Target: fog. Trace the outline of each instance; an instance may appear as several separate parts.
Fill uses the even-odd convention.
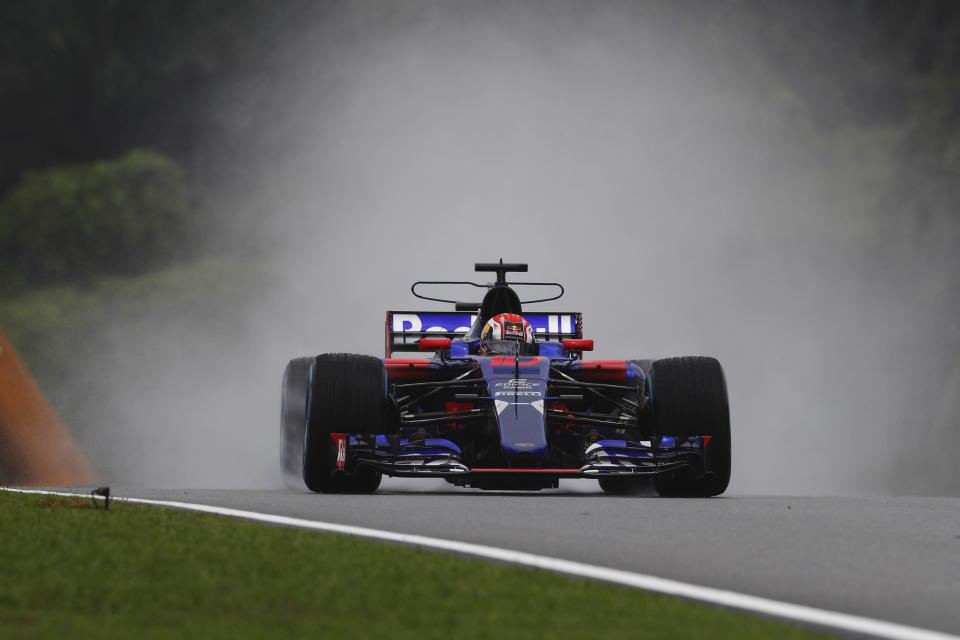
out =
[[[542,309],[581,311],[597,358],[647,358],[700,354],[718,357],[727,372],[734,440],[733,493],[840,493],[884,492],[906,445],[902,424],[920,390],[891,383],[890,360],[935,347],[934,340],[903,331],[912,318],[894,289],[876,286],[872,246],[831,203],[819,173],[802,151],[805,131],[767,118],[756,76],[743,73],[700,41],[696,21],[635,8],[551,3],[403,11],[356,4],[336,11],[289,43],[296,64],[269,103],[282,105],[258,135],[277,138],[273,156],[236,160],[266,167],[246,208],[258,222],[245,241],[260,273],[233,308],[154,327],[147,318],[115,327],[109,367],[125,370],[136,361],[138,375],[106,380],[102,428],[81,438],[102,477],[112,482],[158,486],[279,487],[279,399],[282,368],[291,357],[335,350],[380,355],[386,309],[443,308],[411,297],[408,286],[416,279],[474,279],[474,261],[528,261],[530,280],[558,280],[568,295]],[[263,88],[238,80],[230,99],[246,96],[247,110]]]

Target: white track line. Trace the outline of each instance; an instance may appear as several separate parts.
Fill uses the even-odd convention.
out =
[[[804,606],[627,571],[601,567],[578,562],[489,546],[375,529],[192,503],[135,498],[113,497],[117,501],[147,504],[228,516],[274,524],[393,542],[479,557],[618,584],[721,606],[844,631],[897,640],[960,640],[958,636],[863,617]],[[87,494],[1,487],[5,491],[75,497]]]

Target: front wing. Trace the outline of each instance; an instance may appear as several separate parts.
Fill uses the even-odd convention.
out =
[[[616,476],[653,476],[668,473],[684,467],[702,469],[704,457],[710,437],[693,436],[681,441],[671,437],[663,437],[657,441],[599,440],[587,448],[583,466],[570,468],[471,468],[462,461],[460,447],[452,441],[441,438],[429,438],[418,440],[380,435],[372,439],[344,434],[331,434],[338,443],[337,467],[344,469],[359,465],[368,465],[390,476],[405,477],[440,477],[474,475],[542,475],[572,478],[576,477],[593,478]]]

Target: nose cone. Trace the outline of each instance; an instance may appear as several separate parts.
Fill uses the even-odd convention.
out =
[[[497,398],[496,403],[498,413],[501,444],[504,453],[514,466],[519,467],[537,466],[545,453],[547,445],[543,411],[542,392],[537,399],[526,398],[519,401],[513,400],[512,396]]]
[[[547,446],[544,412],[544,399],[549,369],[549,359],[542,357],[521,357],[517,361],[512,357],[497,357],[483,360],[481,366],[495,403],[502,451],[513,467],[522,468],[537,467],[546,452]]]

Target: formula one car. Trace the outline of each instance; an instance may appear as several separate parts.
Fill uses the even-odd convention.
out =
[[[731,441],[726,383],[719,361],[706,357],[682,357],[652,360],[585,360],[582,353],[593,350],[593,341],[583,338],[581,313],[525,313],[523,305],[557,300],[565,292],[559,283],[507,282],[507,272],[527,272],[527,265],[502,263],[476,263],[476,271],[496,273],[495,283],[418,281],[410,289],[418,298],[455,304],[455,311],[386,312],[386,358],[339,353],[292,359],[283,374],[281,466],[288,486],[326,493],[373,492],[384,474],[397,477],[440,477],[457,486],[497,490],[536,490],[557,487],[560,478],[594,478],[608,494],[630,494],[649,479],[660,496],[707,497],[725,492],[731,472]],[[417,293],[430,285],[464,285],[486,290],[481,303],[464,303]],[[514,286],[558,287],[559,293],[551,297],[521,302]],[[409,351],[434,353],[432,358],[395,357]]]

